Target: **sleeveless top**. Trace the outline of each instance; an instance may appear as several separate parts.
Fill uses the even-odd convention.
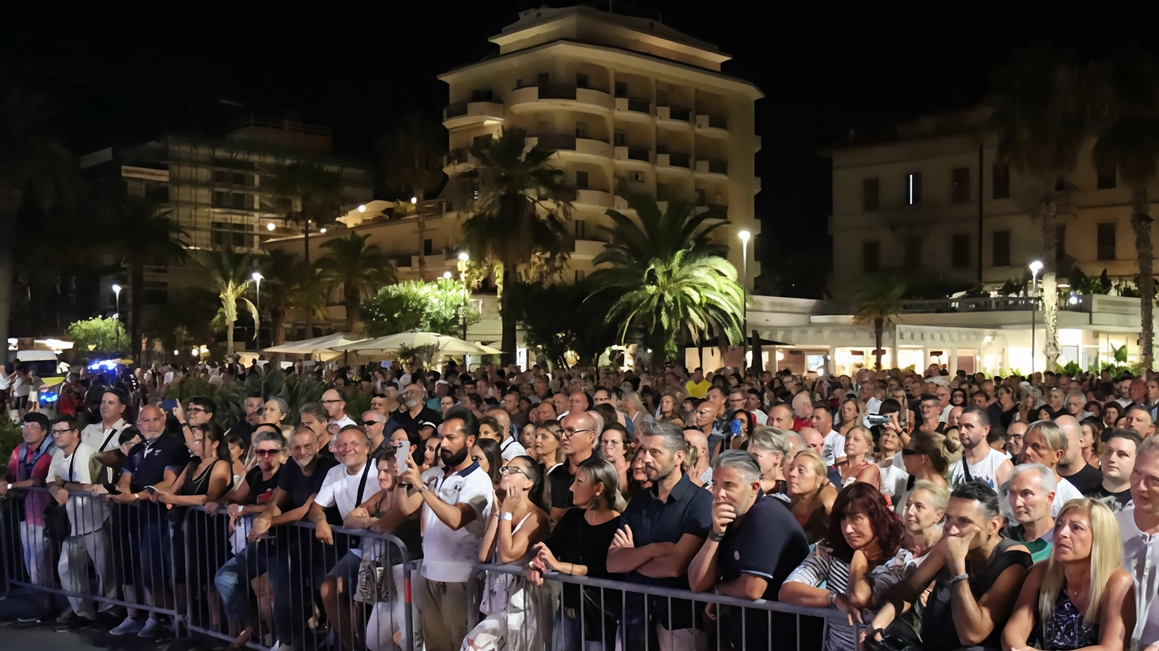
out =
[[[987,456],[978,464],[970,464],[966,461],[965,456],[951,466],[951,479],[949,483],[951,489],[968,481],[975,481],[986,485],[997,491],[998,489],[996,477],[998,468],[1008,459],[1005,455],[989,447]],[[968,476],[965,470],[967,466],[969,471]]]
[[[1050,618],[1042,623],[1042,649],[1063,651],[1098,645],[1100,636],[1100,627],[1098,623],[1088,626],[1084,621],[1083,615],[1071,601],[1064,586],[1059,592]]]

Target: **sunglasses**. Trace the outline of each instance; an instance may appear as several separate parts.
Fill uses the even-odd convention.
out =
[[[277,455],[281,450],[273,450],[267,449],[265,450],[255,450],[255,455],[261,457],[271,457]]]
[[[902,449],[903,456],[911,456],[920,455],[924,453],[922,453],[914,449],[907,449]]]

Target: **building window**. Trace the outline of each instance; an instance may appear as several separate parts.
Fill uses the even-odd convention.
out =
[[[1067,256],[1066,237],[1067,229],[1065,224],[1056,224],[1056,260],[1062,260]]]
[[[970,265],[970,236],[967,234],[956,234],[952,236],[951,247],[951,267],[955,269],[967,269]]]
[[[877,241],[865,241],[863,244],[862,258],[863,256],[863,272],[870,273],[876,272],[880,270],[880,243]]]
[[[580,240],[586,239],[586,222],[582,220],[574,220],[575,239]]]
[[[992,169],[992,199],[1005,199],[1010,197],[1010,177],[1009,166],[1005,164],[995,164]]]
[[[576,188],[588,188],[588,172],[584,171],[576,171]]]
[[[880,185],[879,178],[863,179],[863,212],[875,211],[879,209],[879,201]]]
[[[585,139],[589,138],[588,123],[584,122],[577,121],[575,127],[575,134],[576,138],[580,138]]]
[[[215,191],[213,203],[214,207],[221,208],[243,210],[250,209],[247,203],[248,195],[237,193],[233,193],[222,191]]]
[[[1112,165],[1107,166],[1099,166],[1097,169],[1097,189],[1114,189],[1116,186],[1116,167]]]
[[[627,146],[627,132],[620,130],[616,130],[614,134],[614,146]]]
[[[970,168],[956,168],[952,170],[952,203],[966,203],[970,201]]]
[[[169,199],[168,183],[145,182],[145,197],[147,200],[159,203],[168,203]]]
[[[433,239],[424,239],[423,244],[423,256],[429,256],[433,254]]]
[[[628,97],[628,85],[626,82],[618,81],[614,84],[615,97]]]
[[[216,249],[248,249],[253,247],[253,234],[254,230],[252,225],[244,224],[220,222],[211,222],[211,242]]]
[[[1097,260],[1103,261],[1116,259],[1116,222],[1097,223]]]
[[[576,78],[576,87],[579,88],[584,89],[588,88],[589,79],[587,74],[577,73]]]
[[[909,236],[904,239],[904,263],[907,268],[916,268],[922,266],[922,242],[920,237],[914,236]]]
[[[922,201],[922,177],[920,172],[910,172],[906,178],[906,205],[919,205]]]
[[[477,89],[472,91],[471,96],[471,102],[491,102],[493,99],[493,91],[490,89]]]
[[[493,136],[489,134],[474,136],[472,143],[474,147],[484,147],[492,140]]]
[[[1007,230],[995,231],[992,234],[992,265],[996,267],[1010,266],[1010,253],[1011,231]]]
[[[586,272],[582,270],[575,270],[575,281],[576,283],[580,282],[584,280],[586,276]]]

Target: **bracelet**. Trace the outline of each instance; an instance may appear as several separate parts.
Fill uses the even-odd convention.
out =
[[[504,512],[500,514],[500,520],[509,522],[513,521],[513,513],[509,512]]]
[[[837,593],[829,590],[827,597],[828,604],[831,608],[836,605]]]
[[[723,540],[724,534],[718,534],[711,530],[707,537],[707,540],[718,543]]]
[[[963,581],[968,581],[970,577],[967,573],[962,573],[953,577],[950,581],[950,586]]]

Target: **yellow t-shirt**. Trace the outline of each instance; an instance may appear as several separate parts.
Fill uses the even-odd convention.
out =
[[[705,399],[708,391],[712,385],[709,381],[703,380],[699,383],[695,383],[690,380],[685,385],[688,395],[691,397],[699,399]]]

